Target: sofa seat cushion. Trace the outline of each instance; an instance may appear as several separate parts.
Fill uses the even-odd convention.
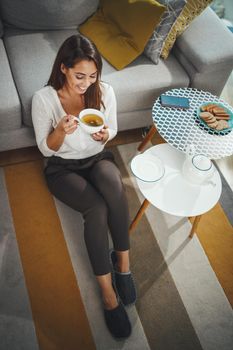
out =
[[[21,127],[21,110],[19,98],[17,92],[12,76],[7,56],[4,45],[2,39],[0,39],[0,75],[1,79],[0,94],[0,102],[1,100],[0,109],[0,128],[1,132],[17,129]]]
[[[115,70],[107,61],[103,60],[103,70],[102,79],[112,85],[116,94],[117,102],[117,108],[119,113],[122,113],[152,108],[155,98],[164,91],[171,88],[176,87],[188,86],[190,81],[188,76],[185,71],[172,54],[166,61],[162,60],[156,65],[148,58],[144,55],[140,56],[129,65],[120,71]]]
[[[36,142],[33,128],[26,127],[22,126],[23,127],[14,130],[2,131],[1,130],[0,139],[0,152],[9,150],[22,148],[34,146],[36,145]]]
[[[19,92],[22,105],[23,117],[24,124],[32,127],[31,114],[31,100],[34,93],[45,85],[49,77],[56,54],[62,42],[68,37],[77,32],[74,30],[52,31],[40,32],[21,32],[12,30],[8,30],[6,34],[5,42],[16,85]],[[189,78],[182,67],[172,55],[167,61],[160,60],[158,65],[153,64],[151,60],[142,55],[121,71],[117,70],[105,60],[103,58],[103,70],[102,79],[112,85],[115,91],[118,105],[118,113],[146,109],[151,109],[157,93],[173,87],[189,85]]]

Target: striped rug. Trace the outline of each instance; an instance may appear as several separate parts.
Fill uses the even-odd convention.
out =
[[[153,350],[233,350],[233,229],[228,211],[230,206],[226,204],[225,195],[230,202],[233,196],[226,187],[221,202],[203,217],[198,227],[197,234],[190,240],[188,235],[191,225],[188,219],[169,215],[149,206],[139,224],[131,236],[131,266],[138,289],[138,300],[136,306],[127,309],[133,328],[132,336],[125,341],[115,341],[108,332],[103,319],[101,302],[98,287],[92,273],[83,238],[83,223],[81,215],[52,197],[46,187],[42,172],[43,167],[41,158],[33,158],[24,162],[7,164],[0,168],[0,317],[0,350],[7,350],[51,350],[87,350],[91,349],[108,350],[112,349]],[[121,170],[129,201],[131,218],[135,215],[143,199],[128,166],[131,158],[135,155],[137,144],[133,143],[111,148]]]

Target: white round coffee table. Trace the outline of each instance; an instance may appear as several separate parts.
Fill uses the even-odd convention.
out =
[[[222,185],[220,176],[216,168],[211,181],[201,185],[196,185],[189,182],[183,177],[181,170],[186,155],[182,152],[165,143],[154,146],[145,151],[144,153],[155,155],[159,157],[163,161],[165,168],[165,174],[162,179],[156,182],[145,182],[137,178],[136,178],[138,186],[145,199],[132,223],[131,222],[130,231],[134,229],[148,205],[151,204],[163,211],[176,216],[189,217],[195,217],[195,219],[189,236],[192,237],[202,214],[203,214],[210,210],[218,201],[221,194]]]

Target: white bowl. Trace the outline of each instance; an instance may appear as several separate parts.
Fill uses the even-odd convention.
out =
[[[104,114],[100,111],[96,109],[89,108],[81,111],[78,117],[74,118],[79,122],[79,125],[86,133],[91,134],[98,132],[104,127]],[[87,115],[90,115],[88,114],[93,114],[98,116],[102,118],[103,122],[101,125],[95,126],[89,125],[84,122],[83,122],[82,118]]]

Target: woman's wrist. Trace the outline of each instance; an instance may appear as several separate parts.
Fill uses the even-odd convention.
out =
[[[107,130],[106,129],[107,132],[103,135],[102,144],[106,144],[109,139],[109,134]]]
[[[51,149],[55,151],[59,151],[58,150],[61,146],[62,145],[66,134],[65,131],[57,127],[48,135],[46,142],[47,142],[47,146]]]
[[[66,134],[66,130],[65,132],[64,128],[62,128],[58,126],[53,130],[53,134],[57,135],[57,137],[62,137],[64,138]]]

